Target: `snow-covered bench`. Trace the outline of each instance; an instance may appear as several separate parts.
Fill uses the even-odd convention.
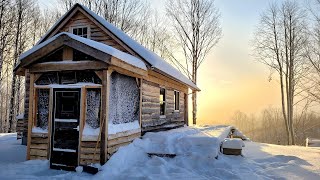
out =
[[[244,147],[244,144],[242,140],[237,138],[224,138],[226,139],[222,142],[221,149],[223,154],[230,155],[241,155],[242,153],[242,147]]]

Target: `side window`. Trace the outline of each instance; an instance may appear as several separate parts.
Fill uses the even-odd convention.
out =
[[[78,28],[72,28],[72,33],[81,37],[88,38],[88,27],[82,27]]]
[[[165,114],[165,107],[166,101],[165,103],[166,99],[166,94],[165,96],[166,90],[164,88],[160,88],[160,94],[159,98],[160,102],[160,116],[166,115]]]
[[[179,104],[180,106],[179,98],[180,92],[178,91],[174,91],[174,110],[179,110]]]

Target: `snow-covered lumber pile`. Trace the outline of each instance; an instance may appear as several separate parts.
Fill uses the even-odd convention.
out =
[[[242,140],[238,138],[225,138],[225,139],[222,143],[222,150],[223,154],[230,155],[241,155],[242,151],[242,147],[244,147],[244,144]]]

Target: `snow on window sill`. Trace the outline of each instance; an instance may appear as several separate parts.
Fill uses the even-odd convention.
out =
[[[165,119],[166,117],[166,115],[160,115],[160,119]]]

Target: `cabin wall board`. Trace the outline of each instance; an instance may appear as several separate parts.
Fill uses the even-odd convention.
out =
[[[118,152],[117,151],[120,147],[125,146],[131,143],[134,139],[142,137],[141,136],[141,131],[136,131],[132,130],[134,131],[129,131],[121,132],[116,134],[110,135],[108,137],[108,145],[107,149],[108,155],[108,160],[114,153]]]
[[[80,160],[79,164],[82,165],[88,165],[92,163],[100,163],[100,142],[97,143],[96,141],[81,141],[80,146]]]
[[[185,103],[184,99],[185,93],[183,92],[187,91],[187,87],[183,88],[183,86],[173,83],[169,80],[165,80],[165,78],[159,79],[154,81],[142,80],[142,101],[141,118],[141,122],[142,132],[152,131],[156,131],[174,128],[183,126],[185,123]],[[166,102],[165,117],[160,117],[160,105],[159,103],[160,87],[164,87],[166,90]],[[180,101],[179,110],[177,111],[174,110],[174,90],[178,90],[180,92],[179,99]],[[154,80],[149,75],[148,79]]]

